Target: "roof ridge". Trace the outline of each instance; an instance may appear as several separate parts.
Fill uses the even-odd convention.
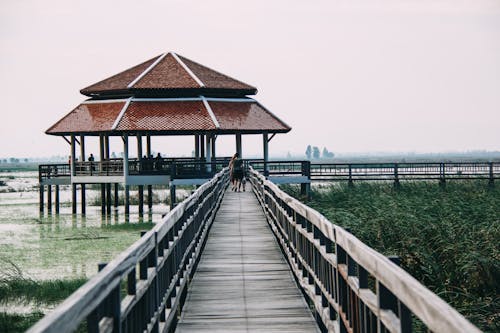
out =
[[[130,97],[125,103],[122,109],[115,120],[111,128],[111,130],[116,130],[116,129],[124,115],[130,104],[132,100],[132,97]]]
[[[200,96],[204,105],[212,120],[216,128],[216,129],[220,129],[220,125],[212,109],[207,100],[204,96]]]
[[[196,82],[198,84],[199,84],[202,89],[203,87],[204,89],[205,85],[193,72],[178,56],[175,52],[170,52],[174,58],[184,69]]]
[[[158,57],[154,62],[139,75],[131,82],[127,85],[127,88],[131,88],[148,73],[161,61],[163,60],[168,53],[164,53]]]

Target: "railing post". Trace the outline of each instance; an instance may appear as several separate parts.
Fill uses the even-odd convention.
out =
[[[440,163],[440,179],[439,181],[441,186],[445,186],[445,165],[444,163]]]
[[[42,215],[44,211],[44,185],[40,183],[39,188],[39,210]]]
[[[490,162],[488,163],[489,167],[489,186],[493,187],[494,185],[494,173],[493,162]]]
[[[348,186],[353,186],[352,171],[352,166],[350,163],[348,166]]]
[[[398,163],[395,163],[394,166],[394,183],[395,187],[399,187],[400,183],[399,180]]]

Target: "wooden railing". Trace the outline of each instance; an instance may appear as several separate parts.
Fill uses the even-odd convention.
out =
[[[251,170],[249,174],[253,189],[267,216],[270,225],[280,244],[294,274],[296,279],[313,306],[320,323],[328,332],[412,332],[412,314],[420,319],[427,329],[434,332],[457,332],[472,333],[480,331],[455,310],[389,259],[369,247],[343,228],[333,224],[320,214],[283,192],[278,187],[256,171]]]
[[[373,181],[377,180],[388,181],[393,181],[398,184],[400,180],[437,180],[441,182],[454,179],[486,179],[491,183],[500,178],[500,162],[443,162],[411,163],[311,163],[308,161],[267,161],[266,166],[268,171],[266,176],[289,176],[300,175],[308,177],[312,181],[346,181],[350,183],[357,181]],[[263,173],[264,169],[264,164],[263,160],[248,160],[248,165],[259,172]]]
[[[170,332],[174,328],[187,292],[187,285],[194,272],[209,229],[219,206],[228,183],[228,172],[225,168],[211,180],[200,187],[187,199],[178,205],[157,225],[129,248],[108,264],[98,273],[54,310],[32,327],[28,332],[73,332],[86,321],[88,332]]]
[[[39,165],[39,180],[41,181],[45,179],[50,179],[62,177],[70,177],[70,165],[68,164],[43,164]]]
[[[311,164],[311,179],[315,181],[347,181],[351,183],[355,181],[370,180],[384,180],[393,181],[397,183],[401,180],[437,180],[441,182],[453,179],[488,179],[491,183],[496,178],[500,178],[500,162],[442,162],[438,163],[366,163],[344,164]]]

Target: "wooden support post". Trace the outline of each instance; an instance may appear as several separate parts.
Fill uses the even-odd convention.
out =
[[[267,177],[269,176],[268,163],[269,158],[268,145],[268,133],[263,133],[263,153],[264,165],[264,169],[263,171],[265,176]]]
[[[494,187],[494,173],[493,162],[489,162],[489,185],[490,187]]]
[[[242,157],[243,159],[242,150],[242,135],[239,133],[237,133],[236,136],[236,151],[241,159]]]
[[[129,185],[125,185],[125,196],[124,201],[125,209],[125,213],[127,216],[130,212],[130,198]]]
[[[214,135],[212,135],[211,140],[211,152],[212,160],[215,160],[216,158],[216,136]]]
[[[73,183],[72,186],[72,214],[76,214],[77,212],[77,185]]]
[[[71,144],[71,150],[70,159],[71,163],[70,166],[71,176],[74,176],[75,174],[75,161],[76,155],[75,148],[76,150],[75,144],[76,140],[74,135],[71,135],[70,146]]]
[[[302,176],[306,176],[309,181],[309,183],[302,183],[301,186],[301,195],[306,196],[307,200],[309,200],[311,196],[310,185],[311,173],[310,169],[311,171],[310,161],[303,161],[302,164]]]
[[[82,183],[81,186],[81,211],[82,215],[86,215],[86,185]],[[81,162],[85,162],[85,138],[82,134],[80,137],[80,160]]]
[[[381,283],[377,279],[376,284],[376,290],[378,302],[378,305],[381,310],[390,310],[397,314],[398,314],[398,299]],[[394,256],[390,256],[387,258],[394,263],[399,266],[400,261],[399,257]],[[377,326],[381,329],[381,322],[379,317],[378,320]],[[379,333],[382,330],[378,329]]]
[[[200,155],[200,136],[198,135],[196,135],[194,136],[195,140],[195,156],[193,156],[197,159],[199,159]]]
[[[106,203],[107,213],[109,215],[111,215],[112,203],[112,199],[111,192],[112,194],[111,187],[111,183],[107,183],[109,184],[106,184],[106,199],[107,199]]]
[[[152,185],[147,185],[148,206],[148,209],[151,214],[153,202]],[[151,157],[152,154],[151,149],[151,136],[149,135],[147,135],[146,146],[146,151],[148,156]]]
[[[212,146],[211,145],[212,136],[209,134],[207,134],[206,137],[206,163],[210,163],[211,161],[212,154],[211,149]],[[211,164],[207,164],[206,167],[206,171],[210,173],[211,171]]]
[[[114,183],[114,208],[117,209],[119,205],[119,187],[118,183]]]
[[[104,166],[103,164],[105,159],[104,144],[104,137],[105,136],[101,135],[99,136],[100,166],[98,172],[100,172],[101,176],[104,170]],[[105,184],[100,184],[101,190],[101,214],[105,216],[106,204],[106,195]]]
[[[399,188],[400,184],[399,180],[398,163],[395,163],[394,166],[394,186],[397,188]]]
[[[49,185],[47,187],[47,202],[48,214],[52,214],[52,187],[53,186]]]
[[[170,188],[170,209],[173,209],[175,207],[176,203],[176,185],[172,185],[171,183]]]
[[[440,181],[439,179],[440,186],[444,187],[446,183],[445,176],[445,167],[444,163],[440,163]]]
[[[59,214],[60,208],[60,198],[59,185],[55,185],[55,213],[58,214]]]
[[[146,165],[147,163],[149,169],[149,155],[146,156],[146,160],[142,160],[143,153],[142,148],[142,136],[139,134],[137,134],[137,153],[141,172],[143,171],[141,167],[142,165]],[[138,195],[139,199],[138,208],[140,218],[144,217],[143,216],[144,210],[144,186],[139,184],[138,189]]]
[[[127,185],[127,181],[129,169],[129,165],[128,161],[129,157],[128,144],[128,136],[126,133],[123,137],[124,147],[124,154],[123,161],[124,165],[123,167],[124,171],[125,185],[125,196],[124,200],[125,210],[126,219],[128,219],[128,216],[130,212],[130,208],[129,185]]]
[[[40,184],[39,187],[39,210],[42,215],[44,211],[44,185]]]
[[[106,186],[106,209],[107,215],[111,215],[112,198],[111,197],[111,183],[107,183]],[[110,158],[110,147],[109,136],[107,135],[104,137],[105,141],[105,158],[108,162],[109,164]],[[111,167],[108,163],[108,172],[111,168]]]
[[[202,134],[199,135],[200,139],[200,158],[203,159],[205,158],[205,136]]]
[[[353,165],[349,164],[348,169],[348,186],[353,186],[352,170],[352,166]]]

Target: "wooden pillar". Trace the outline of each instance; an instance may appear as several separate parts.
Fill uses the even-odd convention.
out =
[[[206,162],[209,163],[211,160],[211,144],[212,136],[209,134],[207,134],[206,137]],[[211,165],[209,164],[207,164],[206,167],[207,172],[211,172]]]
[[[199,135],[200,139],[200,157],[201,159],[205,158],[205,143],[204,145],[205,140],[205,136],[202,134]]]
[[[239,133],[237,133],[236,136],[236,151],[241,159],[242,157],[243,159],[242,152],[242,135]]]
[[[75,148],[76,150],[75,141],[76,143],[75,136],[71,134],[71,142],[70,140],[71,148],[71,166],[70,164],[72,178],[75,174],[75,163],[76,153]],[[72,214],[76,214],[77,210],[77,197],[76,186],[77,185],[72,182]]]
[[[70,167],[71,175],[74,176],[75,174],[75,161],[76,155],[75,148],[76,150],[75,144],[76,140],[74,135],[71,135],[71,142],[70,140],[71,149],[70,158],[71,162]]]
[[[143,208],[144,198],[144,188],[143,184],[138,186],[139,206],[138,208],[139,212],[139,216],[143,218],[143,212],[144,206]],[[139,161],[140,161],[139,164],[142,165],[142,163],[140,162],[147,163],[147,159],[146,161],[142,161],[142,136],[139,134],[137,134],[137,153]],[[149,155],[146,157],[149,158]],[[140,169],[142,172],[141,168]]]
[[[111,215],[112,198],[111,197],[111,183],[107,183],[106,186],[106,203],[107,215]],[[110,159],[110,148],[109,137],[107,134],[105,137],[105,156],[107,161],[111,160]],[[108,164],[108,169],[109,171],[110,167]]]
[[[72,214],[76,214],[77,212],[77,189],[76,184],[73,183],[72,186]]]
[[[148,209],[150,213],[152,211],[153,199],[152,189],[152,185],[148,185],[147,187],[148,205]],[[151,136],[149,135],[147,135],[146,146],[146,152],[148,156],[151,156]]]
[[[39,187],[39,210],[43,215],[44,209],[44,185],[40,184]]]
[[[52,187],[53,186],[49,185],[47,187],[47,202],[48,214],[52,214]]]
[[[119,204],[119,198],[118,183],[114,183],[114,208],[117,209]]]
[[[198,159],[200,158],[200,137],[199,135],[195,135],[194,137],[195,139],[195,158]]]
[[[264,175],[267,177],[269,175],[268,164],[269,157],[268,148],[268,133],[263,133],[263,150],[264,168]]]
[[[494,187],[494,173],[493,162],[490,162],[488,163],[489,167],[489,185],[490,187]]]
[[[60,198],[59,185],[55,185],[55,213],[58,214],[59,214],[60,208]]]
[[[130,211],[129,208],[130,203],[129,192],[129,185],[127,185],[127,181],[128,175],[129,165],[128,161],[129,157],[128,146],[128,137],[126,134],[123,136],[124,148],[124,156],[123,161],[124,165],[123,167],[124,171],[125,185],[125,190],[124,188],[125,194],[124,202],[125,208],[125,214],[128,215]]]
[[[173,209],[175,207],[176,203],[176,185],[172,185],[171,183],[170,188],[170,209]]]
[[[216,159],[216,138],[218,138],[214,135],[212,135],[211,143],[211,147],[212,159]]]
[[[101,174],[104,169],[103,167],[103,163],[105,159],[104,144],[104,136],[100,134],[99,139],[99,145],[100,165],[97,171]],[[105,214],[106,204],[106,197],[105,184],[100,184],[101,190],[101,214],[103,215]]]
[[[86,215],[86,185],[82,183],[81,186],[81,211],[82,215]],[[81,162],[85,162],[85,138],[82,134],[80,137],[80,160]]]

